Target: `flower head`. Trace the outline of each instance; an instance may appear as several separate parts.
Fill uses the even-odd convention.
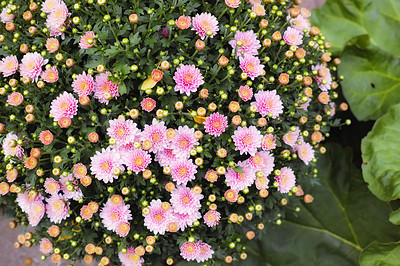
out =
[[[44,130],[46,131],[42,131],[39,135],[39,139],[44,145],[48,145],[52,143],[53,139],[53,134],[48,130]]]
[[[272,90],[274,91],[260,91],[255,94],[255,98],[256,102],[252,103],[257,106],[257,110],[263,117],[268,116],[270,112],[272,118],[276,118],[281,114],[283,113],[283,105],[279,95],[277,94],[276,90]]]
[[[195,260],[197,257],[199,253],[199,245],[196,243],[187,242],[183,244],[180,249],[180,254],[182,257],[183,258],[188,261]]]
[[[28,212],[28,216],[29,224],[34,227],[37,226],[43,217],[46,211],[45,204],[39,199],[35,199],[32,203],[30,207]]]
[[[182,184],[185,185],[190,181],[194,179],[195,179],[195,175],[197,172],[197,166],[193,163],[191,159],[187,160],[183,159],[180,160],[177,160],[171,163],[171,174],[172,178],[178,185]]]
[[[247,85],[243,86],[240,86],[239,90],[238,91],[239,96],[243,101],[247,101],[251,100],[253,96],[253,92],[252,88]]]
[[[234,53],[236,50],[236,58],[240,56],[249,55],[258,55],[258,50],[261,46],[260,42],[257,37],[257,36],[252,30],[248,31],[237,31],[234,37],[234,40],[229,41]]]
[[[78,96],[90,95],[94,88],[94,80],[92,76],[84,72],[81,74],[77,75],[76,79],[73,81],[72,86],[74,92],[78,94]]]
[[[177,155],[175,154],[173,149],[167,149],[167,148],[157,152],[155,156],[155,160],[161,165],[159,166],[165,167],[170,166],[172,162],[173,162],[177,159]]]
[[[55,83],[58,79],[59,77],[57,68],[54,66],[47,69],[43,72],[42,72],[41,76],[45,82],[51,83]]]
[[[17,145],[18,137],[17,135],[12,132],[9,132],[3,140],[2,150],[4,151],[4,155],[7,156],[7,155],[12,156],[17,156],[20,160],[24,156],[25,152],[22,146],[21,145]]]
[[[19,65],[18,60],[16,56],[7,56],[1,60],[0,63],[0,73],[2,73],[4,77],[8,77],[8,76],[12,75],[17,72]]]
[[[175,133],[175,137],[173,138],[171,142],[171,146],[173,150],[177,157],[182,158],[188,158],[190,155],[190,150],[192,150],[195,146],[199,144],[198,140],[194,137],[195,130],[185,125],[186,126],[179,126]]]
[[[197,14],[192,20],[192,30],[196,31],[197,35],[198,33],[200,37],[203,41],[206,36],[207,35],[211,37],[211,38],[215,36],[219,30],[218,23],[218,21],[216,17],[209,13],[200,13],[202,14]]]
[[[304,142],[302,144],[297,146],[297,153],[299,158],[307,165],[311,162],[314,157],[314,150],[312,146],[308,143]]]
[[[68,210],[69,212],[69,206],[70,202],[66,201],[65,197],[59,194],[53,194],[48,200],[47,198],[46,211],[47,215],[52,223],[59,223],[63,220],[70,216],[69,215]]]
[[[176,212],[182,214],[191,214],[197,211],[201,208],[200,200],[204,198],[202,194],[197,194],[192,190],[191,189],[184,186],[178,186],[176,189],[171,192],[171,200],[170,200],[175,213]]]
[[[187,29],[191,26],[191,18],[189,16],[181,15],[176,21],[175,23],[178,28],[182,30]]]
[[[13,106],[19,106],[24,100],[24,98],[22,94],[18,92],[12,92],[12,93],[8,95],[7,102],[9,104]]]
[[[114,204],[111,199],[107,199],[109,200],[105,203],[100,212],[100,218],[102,218],[102,222],[107,229],[109,230],[116,231],[118,228],[119,223],[123,223],[127,222],[132,219],[132,217],[130,209],[130,205],[126,204],[123,203],[123,201],[118,204]]]
[[[40,76],[42,73],[42,67],[48,62],[47,58],[46,61],[39,53],[35,52],[33,53],[28,53],[24,55],[21,61],[20,69],[20,73],[23,78],[29,78],[33,80],[37,81]]]
[[[295,185],[296,178],[292,169],[288,167],[284,167],[279,171],[281,172],[279,176],[275,177],[275,179],[279,184],[278,191],[282,193],[288,193]]]
[[[49,53],[54,53],[59,49],[60,45],[59,41],[55,38],[48,38],[46,42],[46,48]]]
[[[94,47],[94,46],[96,42],[94,38],[95,38],[95,35],[93,31],[89,31],[82,35],[80,39],[79,46],[82,49],[86,49]]]
[[[237,171],[230,167],[228,168],[226,173],[225,176],[227,184],[231,189],[238,191],[240,191],[252,185],[253,184],[256,177],[256,170],[247,163],[249,162],[243,161],[245,162],[240,162],[236,164],[241,168],[241,169]]]
[[[79,187],[77,185],[78,181],[74,179],[72,174],[68,174],[66,177],[62,176],[59,181],[61,185],[61,190],[63,191],[65,199],[72,199],[77,201],[78,200],[81,198],[83,198],[83,194]],[[71,182],[75,186],[71,192],[67,187],[66,183],[67,181]]]
[[[64,117],[73,118],[74,115],[76,115],[78,106],[78,100],[74,98],[74,97],[71,93],[65,92],[61,94],[55,99],[51,102],[50,113],[53,117],[55,121],[57,121]]]
[[[264,69],[264,65],[260,64],[260,62],[259,58],[248,54],[243,55],[245,56],[239,58],[240,63],[240,67],[245,74],[253,80],[257,77],[263,74]]]
[[[283,36],[284,41],[289,45],[298,46],[302,44],[303,42],[303,37],[301,33],[297,30],[290,27],[288,27],[284,33]]]
[[[60,191],[61,187],[59,183],[59,182],[52,178],[46,178],[44,185],[45,191],[47,193],[52,195],[56,194]]]
[[[146,214],[142,214],[145,216],[144,220],[144,224],[147,228],[148,229],[155,234],[157,234],[164,235],[167,230],[167,226],[170,221],[171,221],[172,217],[171,209],[167,209],[162,208],[162,204],[161,200],[152,200],[148,208],[150,213]]]
[[[145,98],[141,101],[141,106],[143,110],[147,112],[151,112],[156,106],[156,101],[153,99],[149,97]]]
[[[234,132],[234,136],[233,134],[232,139],[234,142],[235,146],[235,150],[241,151],[240,152],[240,154],[247,154],[254,155],[257,151],[257,149],[261,147],[261,141],[263,137],[260,132],[256,127],[252,126],[248,127],[238,127]]]
[[[225,131],[228,126],[228,124],[227,117],[221,114],[217,113],[214,113],[207,117],[204,123],[205,131],[211,135],[214,136],[219,136]]]
[[[204,83],[203,77],[199,69],[194,65],[184,65],[182,64],[181,66],[177,68],[173,78],[175,80],[176,84],[175,89],[173,90],[178,91],[182,94],[185,93],[188,97],[192,92],[196,92],[199,87]]]
[[[118,254],[119,259],[124,266],[140,266],[143,264],[144,260],[143,258],[136,253],[135,254],[135,250],[133,247],[129,247],[131,248],[128,248],[126,253],[124,254],[121,250]]]
[[[294,149],[297,144],[297,142],[300,135],[300,131],[299,127],[296,127],[294,131],[290,131],[284,135],[282,139],[283,139],[284,143],[292,147]]]
[[[261,171],[266,176],[267,176],[273,171],[274,165],[274,156],[268,152],[264,151],[260,151],[262,152],[258,152],[253,156],[248,159],[249,164],[257,171]]]
[[[239,7],[239,6],[241,2],[240,0],[225,0],[225,4],[230,8],[235,8]]]
[[[133,151],[127,152],[126,152],[124,157],[123,160],[128,169],[136,173],[137,174],[142,171],[146,169],[146,167],[150,164],[152,160],[150,155],[148,152],[141,149],[134,149]]]
[[[213,227],[219,224],[219,221],[221,216],[219,212],[217,211],[209,211],[203,216],[204,222],[208,227]]]
[[[13,14],[9,14],[7,13],[7,9],[9,9],[13,6],[10,4],[9,4],[5,7],[4,7],[0,15],[1,22],[3,22],[4,23],[13,21],[15,19],[15,15]]]
[[[47,255],[51,253],[53,250],[53,245],[50,240],[46,238],[42,238],[39,245],[40,245],[40,250],[43,254]]]
[[[116,143],[117,146],[121,146],[135,141],[135,138],[139,136],[140,134],[140,130],[136,127],[136,123],[134,123],[131,119],[125,120],[125,118],[121,116],[117,119],[110,120],[109,122],[109,126],[107,129],[107,134],[111,137],[115,139]]]
[[[110,99],[114,96],[115,98],[119,96],[118,88],[119,86],[119,82],[118,84],[114,84],[112,80],[108,80],[108,78],[111,73],[107,71],[107,72],[98,74],[95,79],[94,90],[94,97],[99,100],[100,103],[103,103],[108,104]]]
[[[166,127],[164,122],[159,122],[155,119],[154,118],[151,125],[146,124],[141,135],[141,139],[144,141],[149,139],[152,145],[150,149],[150,151],[155,152],[162,150],[167,147],[168,140],[166,135],[167,127]]]
[[[118,178],[118,175],[115,174],[119,172],[122,167],[122,160],[118,152],[109,147],[106,149],[103,148],[101,152],[97,151],[95,155],[91,157],[91,165],[90,169],[92,173],[97,179],[106,183],[113,182],[113,180]]]
[[[198,243],[199,251],[198,256],[197,254],[196,260],[198,263],[206,261],[211,258],[214,253],[214,252],[211,247],[211,246],[206,243],[199,241]]]
[[[267,134],[263,137],[262,142],[262,149],[265,150],[272,150],[276,148],[276,137],[272,134]]]

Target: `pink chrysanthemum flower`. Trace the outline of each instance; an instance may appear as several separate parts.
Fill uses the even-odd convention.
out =
[[[23,78],[29,78],[33,80],[37,81],[40,76],[42,73],[42,66],[46,65],[48,61],[47,59],[45,60],[39,53],[35,52],[33,53],[28,53],[24,55],[21,61],[20,69],[20,73]]]
[[[175,181],[178,185],[182,184],[185,185],[190,181],[194,179],[195,179],[195,175],[197,172],[197,166],[193,163],[191,159],[187,160],[184,160],[180,159],[182,160],[177,160],[171,163],[171,174],[173,181]]]
[[[25,191],[24,193],[18,193],[16,201],[17,201],[18,205],[21,209],[23,212],[28,213],[32,204],[35,200],[42,200],[42,199],[41,195],[39,198],[39,196],[34,199],[33,199],[28,195],[29,191]]]
[[[161,200],[157,199],[159,200],[153,200],[150,202],[149,209],[149,213],[147,214],[142,214],[145,216],[144,220],[144,224],[147,228],[148,229],[155,234],[159,234],[162,235],[166,233],[168,223],[170,222],[172,217],[171,210],[171,209],[166,210],[162,208],[162,204]]]
[[[126,222],[123,222],[119,224],[118,225],[116,229],[116,233],[121,237],[123,237],[127,236],[130,230],[130,223]]]
[[[283,113],[283,105],[280,97],[275,90],[271,91],[260,91],[255,94],[255,98],[256,102],[251,103],[255,104],[257,108],[257,110],[263,117],[267,116],[267,115],[272,117],[270,118],[275,118],[279,117],[279,115]],[[271,115],[268,114],[270,113]]]
[[[244,56],[239,58],[240,63],[240,67],[245,74],[253,80],[257,77],[263,74],[264,69],[264,65],[260,64],[260,62],[259,58],[251,55],[245,54]]]
[[[54,138],[52,133],[48,130],[44,130],[46,131],[42,131],[39,135],[39,139],[44,145],[48,145],[52,143],[53,139]]]
[[[12,75],[17,72],[19,65],[18,60],[16,56],[8,56],[4,58],[0,62],[0,73],[5,77]]]
[[[239,91],[238,89],[238,94],[240,98],[244,101],[248,101],[252,99],[253,95],[253,92],[252,88],[247,85],[243,86],[240,86]]]
[[[189,16],[181,15],[175,22],[176,26],[180,29],[182,30],[187,29],[191,26],[191,18]]]
[[[297,146],[297,153],[299,158],[307,165],[311,162],[314,157],[314,150],[312,146],[308,143],[304,142],[302,144]]]
[[[47,17],[46,22],[46,26],[52,31],[59,31],[60,28],[64,23],[67,19],[69,14],[68,9],[66,5],[63,1],[60,1],[59,4],[54,5],[54,7],[50,12],[50,13]],[[52,35],[51,33],[50,31],[50,35]]]
[[[171,192],[171,199],[170,201],[175,212],[182,214],[190,214],[197,211],[201,208],[201,204],[200,201],[204,196],[201,194],[197,194],[192,190],[191,189],[184,186],[178,186],[176,189]]]
[[[237,163],[237,167],[238,166],[242,168],[237,172],[232,168],[230,167],[229,166],[225,175],[226,181],[228,186],[232,189],[238,191],[240,191],[246,188],[251,186],[253,184],[256,177],[256,173],[255,169],[248,164],[248,162],[245,161]]]
[[[117,147],[118,146],[119,146],[127,144],[135,141],[135,137],[139,137],[140,131],[136,126],[137,126],[131,119],[125,120],[125,118],[121,116],[117,119],[110,120],[109,122],[109,126],[107,129],[107,134],[111,137],[115,139]]]
[[[61,187],[59,183],[55,179],[51,178],[46,178],[44,185],[45,191],[46,193],[51,194],[51,195],[56,194],[60,191]]]
[[[185,65],[180,65],[176,70],[173,79],[175,80],[176,84],[174,88],[175,91],[179,91],[181,94],[185,93],[188,97],[192,92],[196,92],[199,87],[204,83],[203,77],[199,69],[194,65]]]
[[[285,167],[280,170],[281,172],[279,176],[275,177],[275,179],[279,184],[278,191],[282,193],[288,193],[295,185],[296,178],[292,169],[288,167]]]
[[[177,212],[173,212],[173,217],[174,215],[175,220],[178,224],[179,230],[180,230],[184,231],[187,227],[191,227],[195,221],[201,218],[202,216],[199,210],[196,211],[189,214],[181,214]]]
[[[211,247],[211,246],[206,243],[199,241],[198,243],[199,251],[198,256],[197,254],[196,260],[198,263],[206,261],[211,258],[214,253],[214,252]]]
[[[59,41],[55,38],[48,38],[46,42],[46,48],[49,53],[54,53],[59,49],[60,45]]]
[[[239,6],[241,2],[240,0],[225,0],[226,7],[227,5],[230,8],[235,8],[239,7]]]
[[[276,137],[272,134],[267,134],[263,137],[262,142],[262,149],[265,150],[272,150],[276,148]]]
[[[125,204],[122,202],[119,204],[115,204],[109,199],[104,205],[101,210],[100,215],[100,219],[101,217],[103,225],[109,230],[116,231],[119,224],[125,222],[127,222],[132,219],[132,217],[129,204]]]
[[[257,171],[261,171],[266,176],[267,176],[273,171],[274,165],[274,156],[268,152],[264,151],[260,151],[262,152],[258,152],[253,156],[248,159],[249,164]]]
[[[119,87],[119,83],[114,85],[112,80],[108,80],[108,77],[111,73],[107,71],[107,72],[97,75],[95,79],[94,92],[94,97],[99,100],[100,103],[103,103],[108,104],[110,99],[114,96],[115,98],[119,96],[118,87]]]
[[[298,137],[299,139],[300,130],[297,126],[295,131],[289,131],[288,133],[284,134],[283,138],[282,138],[284,143],[292,147],[293,149],[297,145]]]
[[[5,156],[17,156],[20,160],[24,156],[25,152],[21,145],[17,145],[18,138],[17,134],[16,136],[13,132],[9,132],[3,140],[3,144],[2,147]]]
[[[225,131],[228,126],[228,122],[227,117],[221,114],[217,113],[213,113],[209,117],[208,116],[204,122],[205,132],[208,133],[213,136],[219,136]]]
[[[232,46],[234,53],[236,50],[236,58],[240,56],[249,55],[258,55],[258,50],[261,46],[260,42],[257,37],[257,36],[252,30],[248,31],[237,31],[234,37],[234,40],[232,40],[228,43]],[[238,45],[238,42],[242,43],[240,44],[242,45]]]
[[[147,97],[142,100],[140,104],[143,110],[147,112],[151,112],[156,106],[156,101],[153,99],[149,97]]]
[[[176,134],[174,138],[173,138],[171,142],[171,146],[174,152],[178,158],[186,158],[190,157],[190,150],[192,150],[195,146],[199,144],[198,140],[195,138],[194,133],[195,135],[195,130],[185,125],[186,126],[179,126],[178,130],[176,130]]]
[[[155,119],[154,118],[151,125],[146,124],[141,135],[142,141],[149,140],[151,141],[152,146],[150,149],[151,152],[156,152],[164,149],[167,145],[168,141],[166,133],[167,129],[164,122],[159,122]]]
[[[183,244],[180,249],[180,254],[182,257],[183,258],[188,261],[195,260],[197,257],[200,251],[199,246],[197,243],[193,243],[187,242]]]
[[[62,176],[59,181],[61,186],[61,190],[62,190],[66,199],[72,199],[77,201],[81,198],[83,198],[83,194],[79,187],[77,186],[79,181],[74,179],[72,174],[68,174],[66,177]],[[68,181],[70,181],[74,186],[74,187],[73,191],[68,191],[66,183]]]
[[[212,38],[216,35],[219,30],[218,23],[218,21],[216,17],[209,13],[200,13],[202,14],[197,14],[192,20],[192,30],[196,31],[197,35],[198,33],[200,37],[203,41],[206,36],[206,35]]]
[[[29,224],[34,227],[37,226],[43,217],[46,211],[45,204],[40,200],[37,200],[33,201],[30,207],[28,212],[28,216]]]
[[[80,163],[77,163],[79,164],[75,164],[73,169],[73,173],[75,177],[79,179],[85,177],[87,173],[87,168],[84,164]]]
[[[50,114],[52,115],[55,121],[57,121],[64,117],[73,118],[74,115],[76,115],[78,107],[78,100],[74,98],[74,97],[71,93],[65,92],[61,94],[55,99],[51,102]]]
[[[54,82],[58,81],[59,77],[57,68],[54,65],[53,67],[46,69],[41,75],[41,76],[45,82],[52,83],[56,83]]]
[[[177,157],[173,150],[174,149],[164,149],[162,150],[157,152],[157,153],[155,156],[155,160],[159,163],[161,167],[169,167],[173,161],[174,162],[177,158]]]
[[[92,76],[84,72],[81,74],[79,74],[73,82],[72,85],[73,91],[79,95],[80,96],[90,95],[94,88],[94,80]]]
[[[212,211],[210,210],[203,216],[204,222],[208,227],[212,227],[218,225],[221,216],[219,212],[217,211]]]
[[[129,247],[131,248],[128,248],[126,253],[124,254],[121,250],[118,254],[119,259],[123,266],[140,266],[144,263],[144,259],[139,256],[139,255],[135,253],[135,249],[133,247]]]
[[[80,212],[80,217],[81,215],[82,219],[87,220],[91,219],[93,215],[93,213],[89,207],[88,205],[84,205],[81,209]]]
[[[256,188],[259,190],[264,189],[268,189],[269,180],[266,176],[264,176],[260,178],[257,178],[255,181]]]
[[[234,136],[233,134],[232,139],[234,142],[235,146],[235,150],[237,150],[242,154],[247,154],[254,155],[257,151],[257,149],[261,147],[261,141],[263,137],[259,130],[254,126],[249,126],[251,127],[238,127],[234,132]]]
[[[305,18],[300,14],[295,18],[291,18],[290,21],[290,26],[295,29],[299,31],[301,33],[303,33],[304,28],[305,29],[309,31],[311,28],[311,24],[309,20]],[[289,17],[290,19],[290,16]]]
[[[69,215],[68,210],[69,212],[69,204],[70,204],[62,195],[58,194],[53,194],[48,200],[47,198],[46,211],[47,215],[51,222],[55,223],[59,223],[63,220],[70,216]]]
[[[284,33],[283,35],[283,39],[286,43],[287,44],[292,46],[292,45],[297,47],[303,43],[303,35],[297,30],[290,27],[288,27]]]
[[[40,245],[40,248],[39,248],[42,253],[46,255],[50,254],[53,250],[53,245],[51,241],[50,240],[46,238],[42,238],[39,245]]]
[[[101,152],[97,151],[95,155],[91,157],[91,165],[90,169],[95,178],[106,183],[110,182],[112,183],[114,179],[118,179],[118,174],[122,168],[122,160],[119,153],[115,150],[114,150],[109,147],[106,149],[103,148]]]
[[[42,4],[42,6],[41,11],[46,13],[50,13],[51,12],[60,4],[61,0],[45,0]]]
[[[150,164],[152,160],[150,154],[147,152],[141,149],[135,149],[134,151],[128,152],[125,153],[125,157],[123,159],[124,164],[127,166],[127,169],[132,171],[136,173],[137,174],[142,171],[146,169],[146,167]]]
[[[258,16],[263,16],[267,13],[265,13],[265,9],[263,5],[261,4],[254,4],[252,8],[252,11]]]
[[[324,66],[325,65],[319,64],[315,66],[312,66],[312,70],[320,71],[322,68],[324,74],[325,75],[321,76],[318,75],[314,77],[318,84],[320,89],[324,92],[330,90],[332,81],[332,77],[329,69]],[[325,82],[324,83],[326,84],[323,84],[323,80],[327,81]]]
[[[82,36],[81,37],[79,45],[81,49],[86,49],[94,47],[94,46],[96,42],[94,38],[95,38],[95,35],[93,31],[88,31]],[[89,41],[90,40],[92,41]]]
[[[1,21],[1,22],[6,23],[6,22],[10,22],[15,19],[15,15],[13,14],[9,14],[7,13],[7,9],[11,8],[12,6],[13,5],[9,4],[4,8],[3,9],[0,15]]]
[[[24,98],[22,94],[18,92],[12,92],[12,93],[8,95],[7,102],[9,104],[13,106],[19,106],[24,100]]]

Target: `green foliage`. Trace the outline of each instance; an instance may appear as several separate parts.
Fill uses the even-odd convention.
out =
[[[362,252],[359,260],[360,266],[374,266],[378,265],[391,266],[395,266],[399,265],[400,257],[400,242],[387,243],[373,242]]]

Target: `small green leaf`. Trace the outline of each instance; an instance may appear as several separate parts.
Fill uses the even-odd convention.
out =
[[[139,32],[135,33],[134,35],[130,35],[129,39],[131,47],[132,46],[133,46],[137,45],[140,41],[141,39],[139,35]]]
[[[390,266],[398,266],[400,262],[400,242],[386,243],[382,243],[375,241],[368,246],[364,250],[360,255],[359,262],[361,266],[375,266],[379,265]]]
[[[391,213],[390,214],[389,221],[394,224],[396,225],[400,225],[400,209],[399,209],[395,211],[394,211]]]
[[[121,95],[123,95],[127,93],[127,88],[125,84],[126,83],[121,82],[118,87],[118,90]]]

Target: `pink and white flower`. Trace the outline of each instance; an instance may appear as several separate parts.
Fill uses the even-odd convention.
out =
[[[312,66],[312,70],[315,70],[319,72],[322,68],[325,71],[320,71],[325,75],[319,76],[321,75],[314,76],[314,78],[317,82],[321,91],[325,92],[329,90],[330,90],[332,82],[332,77],[329,69],[324,66],[325,65],[319,64],[315,66]],[[322,81],[325,80],[325,82]]]
[[[213,113],[209,117],[208,116],[204,122],[205,132],[208,133],[213,136],[219,136],[225,131],[228,126],[228,122],[227,117],[221,114],[217,113]]]
[[[191,189],[184,186],[178,186],[176,189],[171,192],[171,199],[170,201],[172,205],[174,212],[176,212],[180,214],[191,214],[197,211],[201,208],[201,204],[200,201],[204,196],[201,194],[197,194],[192,190]]]
[[[300,134],[300,130],[299,127],[296,127],[294,131],[289,131],[288,133],[284,134],[283,138],[284,143],[288,145],[294,149],[296,148],[298,139],[299,139]]]
[[[257,109],[258,112],[264,117],[268,115],[272,117],[270,118],[275,118],[279,117],[279,115],[283,113],[283,104],[280,97],[277,93],[275,89],[271,91],[260,91],[255,94],[255,98],[256,102],[251,103],[256,105]]]
[[[76,201],[77,201],[81,198],[83,198],[83,194],[82,192],[78,186],[78,180],[75,180],[72,174],[68,174],[66,177],[62,176],[59,181],[59,182],[61,186],[61,190],[63,191],[65,199],[72,199]],[[71,191],[68,190],[66,183],[68,180],[74,187],[75,188]]]
[[[111,73],[107,71],[107,72],[97,75],[95,79],[94,90],[94,98],[98,99],[100,103],[103,103],[108,104],[110,99],[113,97],[116,98],[119,96],[118,88],[119,86],[119,82],[118,84],[114,84],[112,80],[108,80],[108,78]]]
[[[42,72],[41,76],[45,82],[52,83],[56,83],[54,82],[58,81],[59,77],[57,68],[54,66],[47,69],[43,72]]]
[[[34,227],[37,226],[43,217],[46,211],[45,205],[42,200],[37,200],[35,199],[32,203],[27,213],[28,213],[28,216],[29,224]]]
[[[290,27],[288,27],[284,33],[283,35],[283,39],[286,43],[287,44],[292,46],[296,46],[296,47],[302,44],[303,42],[303,35],[297,30]]]
[[[191,159],[188,160],[182,159],[175,161],[171,163],[171,174],[173,181],[174,181],[179,185],[185,185],[190,181],[194,179],[195,179],[195,175],[197,172],[197,166],[193,163]]]
[[[248,101],[252,99],[253,95],[253,92],[252,88],[247,85],[243,86],[240,86],[239,91],[238,89],[238,94],[240,98],[244,101]]]
[[[236,58],[240,56],[249,55],[258,55],[258,50],[261,46],[260,42],[257,37],[257,35],[251,30],[249,31],[237,31],[234,37],[234,39],[229,42],[232,48],[234,53],[236,52]],[[240,43],[240,45],[237,44]]]
[[[47,215],[51,222],[55,223],[59,223],[63,220],[70,216],[68,212],[69,210],[69,205],[70,203],[66,200],[64,196],[59,194],[53,194],[48,200],[47,198],[46,211]]]
[[[84,72],[81,74],[77,75],[76,79],[73,81],[72,86],[74,92],[78,94],[78,96],[81,96],[90,95],[94,88],[94,80],[92,76]]]
[[[263,137],[262,142],[262,149],[265,150],[272,150],[276,148],[276,137],[272,134],[267,134]]]
[[[177,157],[173,150],[174,149],[164,149],[162,150],[157,152],[155,156],[155,160],[159,163],[161,167],[169,167],[173,161],[177,160]]]
[[[240,162],[236,165],[242,168],[237,172],[233,168],[229,167],[228,168],[226,173],[225,176],[227,184],[231,189],[238,191],[240,191],[246,188],[251,186],[253,184],[256,177],[256,172],[254,168],[246,161],[242,161],[244,162]]]
[[[203,262],[208,260],[213,257],[214,252],[211,247],[211,246],[206,243],[199,241],[198,243],[199,251],[198,256],[197,254],[196,260],[198,263]]]
[[[204,222],[208,227],[213,227],[219,224],[219,221],[221,216],[219,212],[218,211],[214,211],[210,210],[203,216]]]
[[[132,247],[130,247],[126,250],[128,251],[124,254],[121,250],[118,254],[119,259],[123,266],[140,266],[144,263],[144,259],[135,253],[135,249]]]
[[[167,147],[168,141],[166,133],[167,129],[164,122],[159,122],[155,119],[154,118],[151,125],[146,124],[141,135],[141,141],[150,140],[152,145],[150,149],[151,152],[156,152],[164,149]]]
[[[199,245],[196,243],[187,242],[183,244],[180,249],[180,254],[182,257],[183,258],[188,261],[194,260],[197,258],[200,251]]]
[[[0,63],[0,73],[5,77],[12,75],[17,72],[19,65],[18,60],[16,56],[7,56],[1,60]]]
[[[153,200],[151,201],[149,207],[148,205],[149,210],[149,214],[142,214],[145,216],[144,220],[144,224],[147,228],[149,230],[155,234],[157,234],[164,235],[167,230],[167,226],[170,221],[171,221],[172,217],[172,210],[170,209],[166,210],[162,208],[162,204],[161,200],[157,199],[159,200]]]
[[[171,142],[171,146],[174,152],[178,158],[186,158],[190,157],[190,152],[195,146],[199,144],[198,140],[194,137],[195,130],[185,125],[186,126],[179,126],[175,133],[176,134],[174,138],[173,138]]]
[[[315,153],[313,148],[309,143],[305,142],[301,143],[303,144],[297,146],[297,153],[299,158],[307,165],[314,159],[314,153]]]
[[[13,21],[15,19],[15,15],[13,14],[9,14],[7,13],[7,9],[9,9],[13,6],[10,4],[9,4],[4,8],[3,9],[0,15],[1,22],[5,23]]]
[[[117,230],[118,226],[120,223],[124,223],[129,221],[133,218],[132,217],[129,204],[125,204],[122,202],[118,204],[114,204],[109,198],[108,200],[104,205],[101,210],[100,214],[100,218],[102,218],[102,222],[107,229],[115,232]]]
[[[44,183],[45,192],[52,195],[55,194],[56,194],[60,191],[61,187],[59,183],[59,182],[52,178],[46,178],[45,182]]]
[[[96,42],[95,37],[95,33],[93,31],[89,31],[82,35],[80,39],[79,46],[82,49],[86,49],[94,47],[94,46]]]
[[[192,30],[196,31],[197,35],[198,33],[200,37],[203,41],[205,37],[208,36],[212,38],[216,35],[219,30],[218,23],[218,21],[216,17],[209,13],[202,13],[200,14],[196,14],[196,15],[192,20]]]
[[[127,169],[132,171],[136,173],[137,174],[142,171],[146,169],[146,167],[150,164],[152,160],[150,154],[147,152],[141,149],[134,149],[133,151],[127,152],[126,151],[125,156],[123,159],[124,164],[127,166]]]
[[[204,83],[203,77],[199,69],[194,65],[184,65],[182,64],[177,68],[173,78],[176,83],[176,85],[174,88],[175,91],[179,91],[181,94],[185,93],[188,97],[192,92],[196,92],[199,87]]]
[[[106,183],[111,182],[115,179],[119,178],[117,174],[121,171],[122,167],[122,160],[119,153],[115,150],[114,150],[109,147],[106,149],[103,148],[101,152],[97,151],[95,155],[91,157],[91,165],[90,169],[95,178]]]
[[[107,134],[111,137],[115,139],[117,147],[118,146],[119,146],[127,144],[135,141],[136,140],[134,139],[140,135],[140,131],[137,127],[136,123],[129,119],[127,120],[122,116],[117,119],[110,120],[109,122],[109,126],[107,129]]]
[[[24,55],[21,61],[20,69],[20,73],[23,78],[28,78],[37,81],[40,76],[42,73],[42,67],[47,64],[48,60],[43,58],[39,53],[35,52],[33,53],[28,53]]]
[[[260,62],[259,58],[251,55],[245,54],[244,56],[239,58],[240,63],[240,67],[245,74],[253,80],[257,77],[263,74],[264,70],[264,65],[260,64]]]
[[[233,134],[232,139],[234,142],[235,146],[235,150],[237,150],[242,154],[247,154],[254,155],[257,151],[258,148],[261,148],[261,141],[263,137],[259,130],[254,126],[249,126],[251,127],[238,127],[234,132],[234,136]]]
[[[292,18],[290,19],[290,23],[291,27],[297,30],[302,33],[305,28],[308,32],[311,28],[311,25],[309,20],[305,18],[300,14],[296,18]]]
[[[61,94],[55,99],[51,102],[50,113],[55,121],[57,121],[64,117],[67,117],[71,119],[77,114],[78,104],[78,100],[74,98],[74,97],[71,93],[65,92]]]
[[[17,144],[18,138],[18,136],[12,132],[9,132],[3,140],[2,148],[5,156],[17,156],[20,160],[24,156],[25,152],[22,146]]]
[[[262,152],[258,152],[253,156],[248,159],[249,164],[257,171],[261,171],[266,176],[267,176],[273,171],[274,165],[274,156],[268,152],[264,151],[260,151]]]
[[[284,167],[279,171],[281,172],[280,175],[275,177],[275,179],[278,183],[279,184],[278,189],[279,192],[284,193],[288,193],[295,185],[296,178],[292,169],[288,167]]]

